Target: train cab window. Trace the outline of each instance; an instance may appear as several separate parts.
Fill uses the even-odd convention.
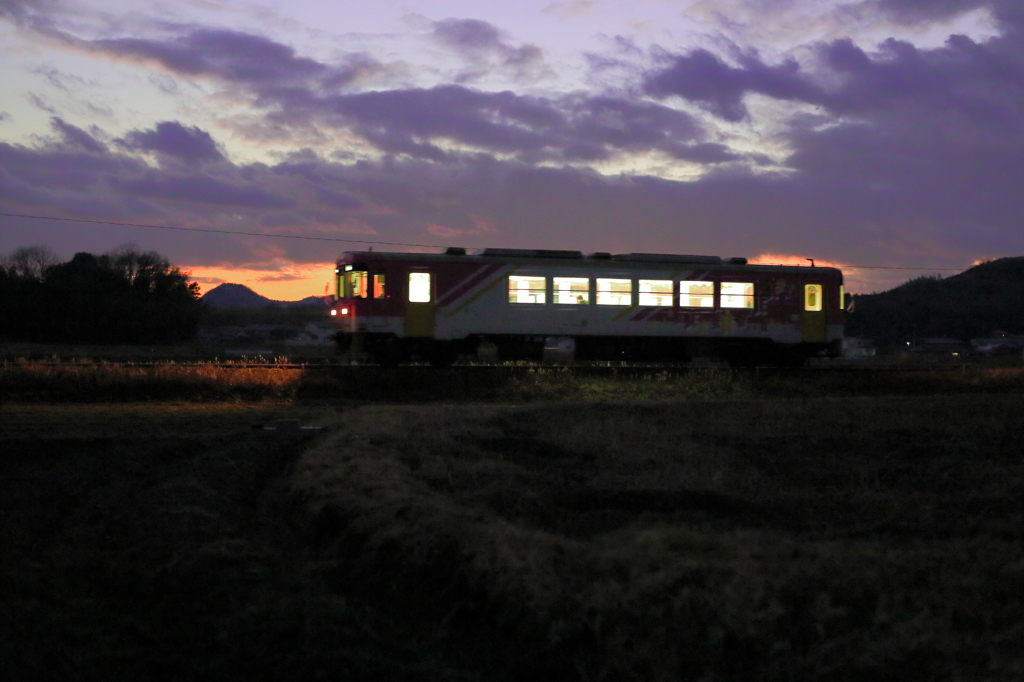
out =
[[[754,287],[753,283],[734,282],[722,282],[720,285],[720,307],[725,308],[754,308]]]
[[[673,281],[669,280],[647,280],[641,279],[639,282],[639,305],[644,306],[672,306]]]
[[[714,283],[709,281],[680,281],[679,305],[682,307],[687,307],[710,308],[714,307]]]
[[[546,277],[540,276],[510,275],[508,281],[509,302],[520,304],[544,304],[546,300],[547,286]]]
[[[410,272],[408,284],[408,298],[409,302],[431,302],[431,274],[426,272]]]
[[[385,274],[380,273],[372,275],[372,283],[373,281],[372,290],[373,298],[380,299],[385,297]]]
[[[597,278],[596,303],[599,305],[618,305],[629,306],[632,302],[632,280],[626,279]]]
[[[362,270],[354,270],[346,272],[346,294],[348,298],[368,298],[368,277],[366,272]]]
[[[570,277],[553,277],[553,291],[554,303],[559,304],[588,304],[590,299],[590,284],[588,278]]]
[[[804,286],[804,307],[805,311],[822,311],[822,286],[818,284],[808,284]]]

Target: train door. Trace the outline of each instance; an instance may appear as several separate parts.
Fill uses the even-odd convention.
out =
[[[406,296],[406,309],[404,323],[405,337],[433,337],[435,333],[435,301],[432,272],[408,272]]]
[[[823,284],[805,284],[804,288],[801,333],[801,340],[806,343],[824,343],[826,339],[826,316]]]

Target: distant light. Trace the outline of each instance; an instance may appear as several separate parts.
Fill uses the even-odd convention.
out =
[[[346,265],[344,269],[346,270],[344,271],[350,271],[354,268],[353,267],[352,265]]]
[[[346,307],[345,307],[341,309],[341,314],[343,315],[347,315],[349,311],[350,310]]]
[[[338,311],[336,309],[332,309],[330,312],[331,316],[336,316],[338,315]]]

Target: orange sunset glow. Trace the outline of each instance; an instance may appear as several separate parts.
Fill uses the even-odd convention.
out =
[[[260,295],[276,301],[295,301],[311,296],[321,296],[327,293],[334,293],[333,279],[335,263],[328,262],[309,264],[289,264],[269,269],[234,267],[182,266],[181,271],[190,273],[190,279],[200,284],[201,292],[205,293],[222,283],[232,283],[245,285]],[[882,269],[866,269],[824,259],[814,259],[815,265],[822,267],[835,267],[844,271],[846,290],[852,293],[868,293],[890,289],[908,279],[908,272]],[[771,253],[765,253],[749,259],[750,264],[804,266],[810,266],[810,261],[806,256]]]
[[[843,271],[845,288],[848,293],[865,294],[888,290],[904,282],[911,277],[915,276],[914,272],[897,269],[877,268],[868,268],[816,258],[814,264],[820,267],[834,267]],[[759,255],[748,260],[752,264],[800,266],[810,266],[811,260],[805,256],[769,253]]]
[[[232,283],[244,285],[259,294],[275,301],[296,301],[311,296],[322,296],[326,293],[334,293],[332,282],[336,263],[331,263],[295,264],[271,270],[221,267],[183,266],[180,270],[190,273],[189,280],[199,282],[203,294],[223,283]]]

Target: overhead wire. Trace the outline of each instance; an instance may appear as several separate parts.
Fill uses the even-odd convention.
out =
[[[331,237],[322,237],[303,235],[293,235],[271,232],[257,232],[208,228],[159,225],[139,223],[56,217],[16,213],[0,212],[0,216],[9,217],[128,227],[136,227],[165,230],[274,238],[347,243],[387,246],[396,246],[418,248],[446,248],[447,245],[398,242]],[[837,264],[831,267],[849,269],[940,271],[949,271],[960,272],[964,268],[952,268],[909,266],[885,266],[846,264]]]
[[[112,221],[69,218],[0,212],[0,216],[60,221],[69,222],[144,228],[192,232],[263,237],[320,241],[358,243],[376,245],[399,246],[422,248],[445,248],[435,244],[423,244],[327,237],[320,237],[304,235],[292,235],[269,232],[255,232],[236,230],[228,230],[212,228],[184,227]]]

